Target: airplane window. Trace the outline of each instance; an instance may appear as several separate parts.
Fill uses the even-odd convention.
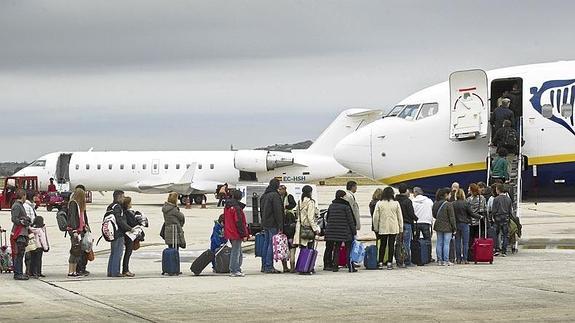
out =
[[[157,170],[158,168],[158,164],[154,164],[153,167],[154,170]]]
[[[423,119],[434,115],[438,112],[438,103],[426,103],[422,105],[421,110],[417,118],[417,120]]]
[[[122,163],[120,166],[120,170],[123,170],[124,169],[124,165]]]
[[[180,168],[180,164],[176,164],[176,169],[179,170]]]
[[[164,167],[167,171],[169,169],[169,165],[167,164],[165,164]]]
[[[408,105],[399,113],[398,117],[401,118],[408,120],[414,120],[419,110],[419,104],[414,104],[416,105]]]
[[[187,164],[186,167],[186,169],[190,169],[191,165],[192,164]]]
[[[386,116],[387,117],[393,117],[398,115],[404,107],[404,105],[400,105],[396,106],[392,109],[391,110]]]
[[[143,164],[142,167],[143,170],[146,170],[147,166],[146,164]]]
[[[203,165],[202,167],[202,164],[198,164],[198,169],[202,169]]]
[[[88,164],[86,164],[86,170],[89,170],[90,169],[90,165]]]
[[[110,163],[108,167],[110,171],[111,170],[112,170],[113,165],[111,164]]]
[[[79,164],[76,164],[75,167],[76,170],[79,170],[80,166]]]
[[[97,166],[97,170],[100,170],[101,169],[101,165],[99,163]]]
[[[32,163],[31,163],[29,167],[44,167],[46,164],[46,160],[37,160]]]
[[[210,169],[214,169],[214,164],[210,164]]]
[[[549,119],[553,117],[553,106],[550,104],[546,104],[542,106],[542,110],[541,112],[544,117]]]
[[[136,164],[132,164],[132,170],[135,170],[136,168]]]

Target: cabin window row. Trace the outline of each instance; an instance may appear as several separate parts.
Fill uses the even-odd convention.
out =
[[[157,170],[161,166],[155,163],[151,165],[153,170]],[[96,170],[101,170],[104,166],[101,164],[96,164],[95,167]],[[177,171],[181,169],[182,164],[175,164],[174,167]],[[113,170],[115,164],[108,164],[107,167],[108,170]],[[142,170],[147,170],[149,164],[142,164],[141,167]],[[165,170],[170,170],[170,164],[164,164],[163,166]],[[125,164],[120,164],[118,169],[122,170],[126,169]],[[91,170],[91,164],[85,164],[85,170]],[[138,168],[136,164],[131,164],[131,170],[135,170]],[[80,169],[80,165],[76,163],[75,167],[76,171]],[[211,170],[215,169],[215,164],[209,164]],[[203,165],[201,164],[197,164],[198,169],[202,169]],[[193,165],[187,164],[185,166],[187,170]]]

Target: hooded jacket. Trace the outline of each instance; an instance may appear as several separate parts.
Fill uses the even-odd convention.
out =
[[[414,212],[417,218],[418,223],[423,224],[433,224],[433,215],[432,213],[433,201],[429,198],[424,195],[416,195],[412,200]]]
[[[415,213],[412,201],[411,200],[408,196],[402,194],[398,194],[397,196],[396,194],[396,201],[399,202],[401,209],[402,213],[403,223],[412,225],[419,220]]]
[[[261,215],[262,221],[261,221],[263,229],[276,229],[279,231],[283,230],[284,208],[282,199],[279,193],[275,187],[267,186],[265,193],[261,196],[260,205]]]
[[[248,237],[249,233],[244,212],[245,204],[242,203],[233,199],[227,201],[224,210],[224,238],[231,240],[241,240]]]

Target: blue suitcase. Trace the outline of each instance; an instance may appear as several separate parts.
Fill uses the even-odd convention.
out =
[[[162,275],[166,274],[170,275],[176,275],[180,273],[180,261],[179,252],[177,248],[167,248],[163,250],[162,257]]]
[[[173,248],[167,248],[163,250],[162,255],[162,275],[167,274],[171,276],[180,274],[180,260],[177,240],[177,236],[178,230],[176,225],[174,225],[172,240],[172,246],[176,246]]]
[[[377,269],[378,259],[378,249],[376,245],[371,245],[367,247],[366,247],[365,251],[364,264],[366,268],[367,269],[372,270]]]
[[[262,257],[264,252],[264,246],[265,238],[264,233],[261,232],[255,235],[255,256],[258,257]]]
[[[423,239],[419,239],[419,243],[420,261],[421,265],[424,265],[430,262],[431,258],[431,242],[427,240]]]

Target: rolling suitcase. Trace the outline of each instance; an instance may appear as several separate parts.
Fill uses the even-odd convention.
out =
[[[216,251],[215,258],[215,267],[216,273],[230,273],[230,268],[229,270],[230,264],[231,248],[226,245],[224,245]]]
[[[431,241],[423,239],[419,239],[418,244],[419,242],[420,250],[420,258],[423,266],[424,265],[430,263],[431,259],[431,249],[432,249],[431,245]]]
[[[262,257],[264,252],[264,247],[265,237],[263,232],[262,232],[255,234],[255,256],[258,257]]]
[[[200,275],[203,270],[211,263],[215,256],[211,249],[207,249],[209,250],[204,251],[199,257],[195,259],[190,268],[190,269],[196,276]]]
[[[346,267],[347,265],[347,249],[343,243],[340,246],[338,256],[338,266],[341,267]]]
[[[304,248],[300,249],[300,252],[297,260],[296,267],[296,272],[303,274],[308,274],[313,272],[318,253],[314,246],[313,250],[309,248]]]
[[[288,240],[286,235],[282,233],[281,233],[274,235],[272,238],[273,260],[276,261],[289,260],[289,253]]]
[[[178,247],[177,234],[177,227],[178,226],[174,225],[173,235],[172,240],[174,248],[167,248],[163,250],[162,255],[162,275],[167,274],[171,276],[180,274],[180,260]]]
[[[366,268],[367,269],[372,270],[377,269],[378,261],[378,247],[375,245],[371,245],[367,247],[366,247],[365,251],[364,264]]]
[[[493,262],[493,254],[494,240],[485,236],[487,233],[487,221],[485,221],[485,231],[482,237],[481,230],[481,224],[479,230],[479,238],[475,239],[472,246],[474,257],[474,263],[476,264],[479,262],[489,262],[491,265]]]

